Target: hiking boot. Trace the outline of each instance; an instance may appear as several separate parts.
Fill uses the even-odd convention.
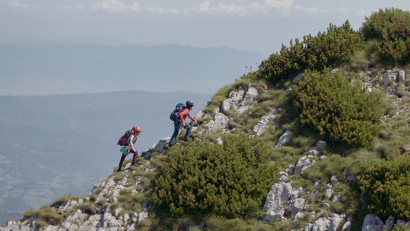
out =
[[[122,171],[119,167],[119,169],[117,169],[117,172],[121,172]]]

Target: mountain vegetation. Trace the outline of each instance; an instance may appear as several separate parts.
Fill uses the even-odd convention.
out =
[[[249,73],[218,91],[197,117],[200,124],[194,132],[194,141],[184,142],[180,139],[179,144],[159,152],[152,150],[143,154],[138,167],[133,166],[122,172],[115,172],[95,187],[90,196],[63,198],[38,210],[26,212],[21,224],[43,227],[69,227],[62,222],[78,217],[92,217],[99,213],[97,226],[109,231],[111,227],[120,227],[127,230],[364,230],[408,230],[410,218],[410,82],[408,73],[409,63],[410,12],[396,9],[386,9],[372,14],[358,31],[353,30],[347,21],[341,26],[330,25],[326,32],[305,36],[302,42],[297,39],[261,63],[258,70]],[[121,226],[115,226],[114,222],[123,222]],[[82,226],[77,219],[76,228]],[[105,221],[112,216],[113,220]]]

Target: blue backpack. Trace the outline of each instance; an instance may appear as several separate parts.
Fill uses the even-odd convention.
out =
[[[180,113],[185,106],[183,103],[178,103],[175,107],[175,109],[171,112],[170,117],[170,118],[172,121],[176,121],[177,120],[179,116],[179,111]]]

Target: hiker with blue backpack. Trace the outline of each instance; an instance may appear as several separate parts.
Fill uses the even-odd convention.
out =
[[[169,143],[169,147],[173,146],[176,143],[176,139],[178,135],[181,128],[187,128],[186,133],[183,139],[184,141],[188,141],[188,139],[190,135],[192,127],[191,124],[187,124],[185,121],[187,117],[191,119],[195,124],[197,124],[197,120],[188,113],[193,109],[194,105],[194,103],[190,101],[187,101],[185,105],[181,103],[177,104],[175,110],[171,113],[170,118],[170,119],[174,121],[174,130],[173,134]]]
[[[121,160],[120,158],[119,166],[117,171],[121,171],[122,170],[122,166],[125,159],[128,154],[133,153],[133,159],[131,165],[136,166],[138,157],[138,152],[134,145],[137,140],[140,133],[141,133],[141,129],[139,126],[135,126],[131,129],[126,131],[120,138],[117,143],[118,145],[122,146],[120,150],[122,153]]]

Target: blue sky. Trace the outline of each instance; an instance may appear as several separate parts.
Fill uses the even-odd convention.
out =
[[[301,38],[307,34],[315,34],[320,31],[325,31],[329,23],[340,25],[348,19],[353,27],[357,30],[362,24],[366,16],[379,9],[394,7],[408,11],[410,7],[410,0],[361,0],[357,1],[325,0],[248,0],[226,1],[186,0],[86,0],[1,0],[0,5],[0,43],[62,43],[79,42],[102,43],[110,45],[145,45],[178,44],[202,47],[226,46],[238,49],[259,51],[269,54],[277,51],[283,42],[286,46],[292,38]]]

